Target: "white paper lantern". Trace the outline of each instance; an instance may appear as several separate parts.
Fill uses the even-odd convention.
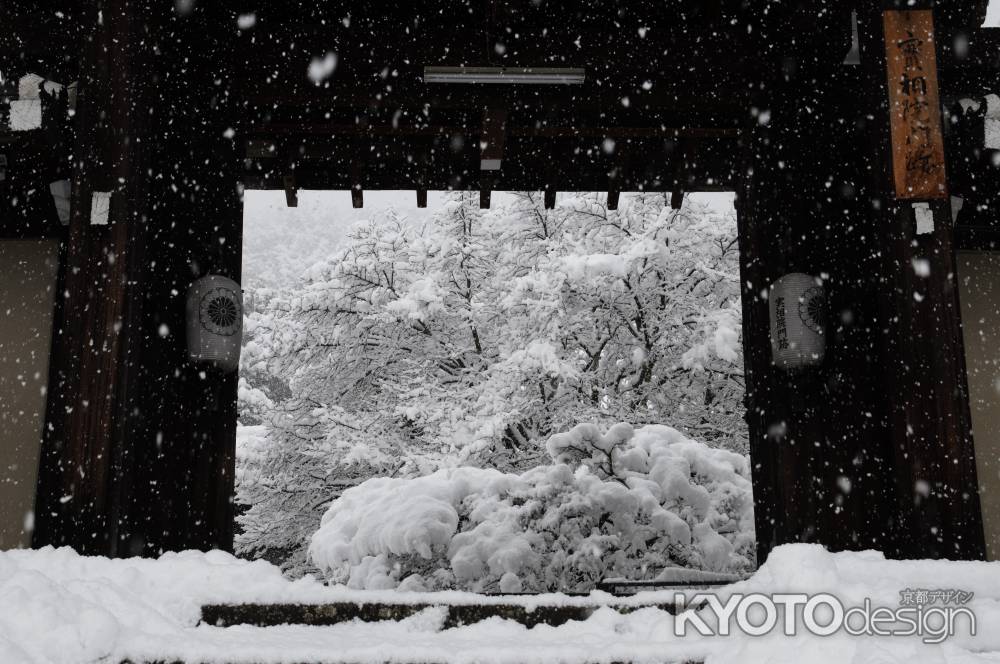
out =
[[[187,341],[189,357],[194,361],[211,363],[225,371],[234,371],[238,366],[241,346],[243,310],[241,289],[238,283],[224,276],[210,275],[195,281],[187,293],[186,317],[187,321]]]
[[[778,280],[772,285],[769,297],[771,340],[773,363],[785,369],[792,370],[821,364],[825,356],[826,344],[825,330],[826,318],[826,300],[823,286],[811,275],[800,273],[789,273]]]

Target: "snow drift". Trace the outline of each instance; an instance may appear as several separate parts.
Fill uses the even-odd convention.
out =
[[[308,549],[313,562],[333,580],[360,589],[438,590],[455,588],[478,592],[589,591],[603,578],[622,577],[634,580],[663,578],[679,567],[720,572],[745,572],[753,567],[753,513],[748,457],[692,441],[668,426],[650,425],[635,430],[628,424],[617,424],[603,434],[595,425],[583,424],[549,439],[546,448],[553,462],[516,475],[472,467],[448,468],[417,478],[374,478],[345,491],[329,508]]]
[[[602,592],[579,598],[560,595],[497,598],[465,593],[406,593],[391,591],[358,591],[323,586],[312,578],[287,581],[278,568],[263,561],[250,563],[221,552],[166,554],[158,560],[118,559],[79,556],[69,549],[0,552],[0,662],[7,664],[65,664],[130,661],[251,662],[266,664],[297,662],[464,663],[520,664],[703,661],[707,664],[799,662],[814,664],[929,664],[1000,661],[1000,631],[989,628],[1000,623],[1000,562],[888,561],[876,551],[829,553],[816,544],[779,546],[751,579],[719,590],[723,600],[729,593],[832,592],[847,605],[856,606],[868,598],[877,606],[896,606],[904,588],[958,588],[976,592],[967,606],[975,613],[980,628],[975,636],[963,631],[939,645],[923,644],[919,637],[809,636],[799,625],[798,636],[785,637],[780,629],[762,638],[735,633],[728,637],[674,636],[674,615],[649,607],[625,615],[600,607],[588,620],[531,628],[498,618],[454,629],[441,629],[443,614],[432,607],[442,603],[475,603],[600,605],[613,599]],[[247,602],[379,602],[425,603],[433,608],[402,621],[350,622],[324,628],[290,625],[267,628],[198,626],[200,604]],[[623,604],[646,605],[673,600],[672,592],[653,592],[618,600]]]

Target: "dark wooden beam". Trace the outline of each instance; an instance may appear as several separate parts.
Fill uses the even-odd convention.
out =
[[[954,243],[958,251],[1000,251],[1000,228],[992,226],[963,226],[959,225],[954,228]]]
[[[284,189],[286,200],[286,207],[298,207],[298,194],[294,175],[285,175],[283,178]]]
[[[607,208],[610,210],[617,210],[619,205],[620,192],[616,190],[609,190],[607,196]]]
[[[482,130],[480,140],[480,171],[499,171],[503,160],[507,126],[507,112],[503,109],[488,109],[484,114]]]
[[[471,126],[457,125],[408,125],[402,124],[366,125],[335,123],[305,122],[285,123],[271,122],[253,127],[248,132],[247,156],[257,158],[280,155],[270,155],[265,152],[268,140],[275,141],[285,136],[348,136],[353,137],[376,136],[451,136],[462,133],[487,130],[486,122],[481,130]],[[570,125],[554,126],[510,126],[505,118],[500,125],[493,121],[489,126],[492,133],[505,126],[504,136],[556,138],[698,138],[739,138],[740,132],[738,128],[721,126],[711,127],[651,127]],[[502,156],[502,142],[499,150]]]
[[[491,205],[491,194],[495,187],[496,181],[494,175],[486,172],[481,172],[479,179],[480,202],[479,203],[480,209],[489,209]]]
[[[428,193],[426,189],[417,189],[416,192],[417,208],[427,208]]]
[[[347,92],[339,86],[328,92],[311,85],[300,91],[290,91],[286,85],[272,91],[262,90],[263,81],[253,88],[245,80],[236,84],[244,88],[234,92],[252,108],[271,109],[282,107],[299,109],[313,107],[336,109],[354,108],[379,110],[398,106],[402,102],[419,110],[425,107],[442,110],[496,108],[543,108],[547,106],[573,107],[583,111],[606,111],[621,106],[621,91],[610,88],[582,90],[576,89],[548,90],[528,98],[511,90],[483,90],[481,86],[453,86],[445,93],[428,92],[426,88],[397,89],[401,94],[394,94],[380,101],[363,93]],[[710,62],[700,62],[699,85],[688,84],[686,90],[680,82],[672,86],[662,85],[644,96],[643,104],[652,116],[668,113],[680,113],[693,119],[713,116],[737,119],[743,111],[740,94],[722,97],[697,94],[700,89],[710,94],[712,88],[703,82],[713,80]],[[715,83],[721,84],[724,79],[714,76]]]
[[[733,189],[740,174],[730,155],[739,147],[733,137],[693,139],[699,158],[688,162],[686,171],[677,163],[680,151],[674,138],[635,138],[618,140],[612,153],[604,147],[604,138],[588,139],[508,136],[504,151],[504,170],[492,172],[496,190],[540,190],[550,184],[563,191],[660,191],[673,189],[675,179],[683,182],[685,191]],[[379,158],[364,164],[363,181],[367,189],[408,189],[413,188],[478,190],[481,158],[477,140],[454,143],[450,134],[433,140],[428,137],[287,137],[264,144],[252,143],[253,153],[266,155],[296,153],[294,175],[299,189],[346,189],[353,185],[351,178],[362,176],[354,162],[378,153]],[[245,163],[245,184],[250,188],[284,188],[281,178],[290,171],[282,158],[249,157]],[[419,157],[424,151],[429,155],[426,162]],[[642,158],[629,158],[631,151]]]
[[[352,206],[355,210],[363,208],[363,188],[362,181],[365,169],[365,164],[369,143],[359,139],[351,141],[352,149],[352,153],[350,170],[351,176],[351,192]]]
[[[696,158],[696,147],[693,141],[686,137],[679,140],[674,149],[671,168],[672,174],[672,180],[670,206],[674,209],[680,209],[683,201],[683,195],[686,184],[688,168],[692,167]]]
[[[338,168],[299,168],[296,174],[296,181],[301,190],[348,190],[353,184]],[[557,191],[578,192],[606,191],[608,186],[606,172],[562,172],[556,176],[556,187]],[[493,189],[497,191],[541,191],[546,187],[550,179],[535,172],[509,172],[496,180]],[[428,190],[450,190],[476,191],[480,189],[478,176],[454,174],[457,169],[451,170],[452,176],[444,168],[440,172],[432,173],[426,186]],[[734,174],[715,171],[697,178],[690,182],[687,192],[732,192],[738,181]],[[381,172],[370,172],[366,174],[366,187],[372,190],[404,190],[412,185],[413,179],[404,171],[399,173]],[[246,189],[283,191],[284,187],[281,173],[267,173],[258,174],[243,174],[240,180]],[[646,180],[639,174],[635,174],[620,187],[620,192],[655,191],[670,191],[670,185],[663,181]]]
[[[676,187],[672,190],[670,198],[670,207],[674,210],[678,210],[682,207],[684,195],[684,191],[680,187],[674,186]]]

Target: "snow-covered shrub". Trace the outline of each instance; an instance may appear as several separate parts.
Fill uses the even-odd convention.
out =
[[[552,462],[518,474],[469,467],[447,468],[416,478],[373,478],[343,492],[331,505],[311,541],[309,556],[332,580],[355,588],[456,589],[492,592],[590,590],[603,578],[654,579],[676,566],[713,571],[749,571],[753,566],[753,519],[748,457],[689,440],[673,428],[653,424],[635,430],[628,424],[617,424],[604,433],[593,424],[582,424],[548,439],[546,447]]]
[[[423,474],[437,467],[432,455],[415,453],[408,442],[394,430],[381,430],[371,424],[379,419],[368,413],[348,412],[341,408],[320,406],[314,402],[293,400],[284,404],[261,426],[243,428],[247,432],[237,451],[237,503],[246,510],[236,518],[240,527],[235,543],[238,552],[275,563],[294,576],[313,570],[306,564],[306,548],[309,536],[315,531],[326,508],[344,490],[372,477]]]

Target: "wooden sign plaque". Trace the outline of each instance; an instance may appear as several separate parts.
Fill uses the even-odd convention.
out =
[[[899,11],[892,10],[884,12],[884,23],[890,110],[894,184],[896,198],[906,200],[947,199],[945,157],[935,51],[933,18],[931,10],[915,10]]]

